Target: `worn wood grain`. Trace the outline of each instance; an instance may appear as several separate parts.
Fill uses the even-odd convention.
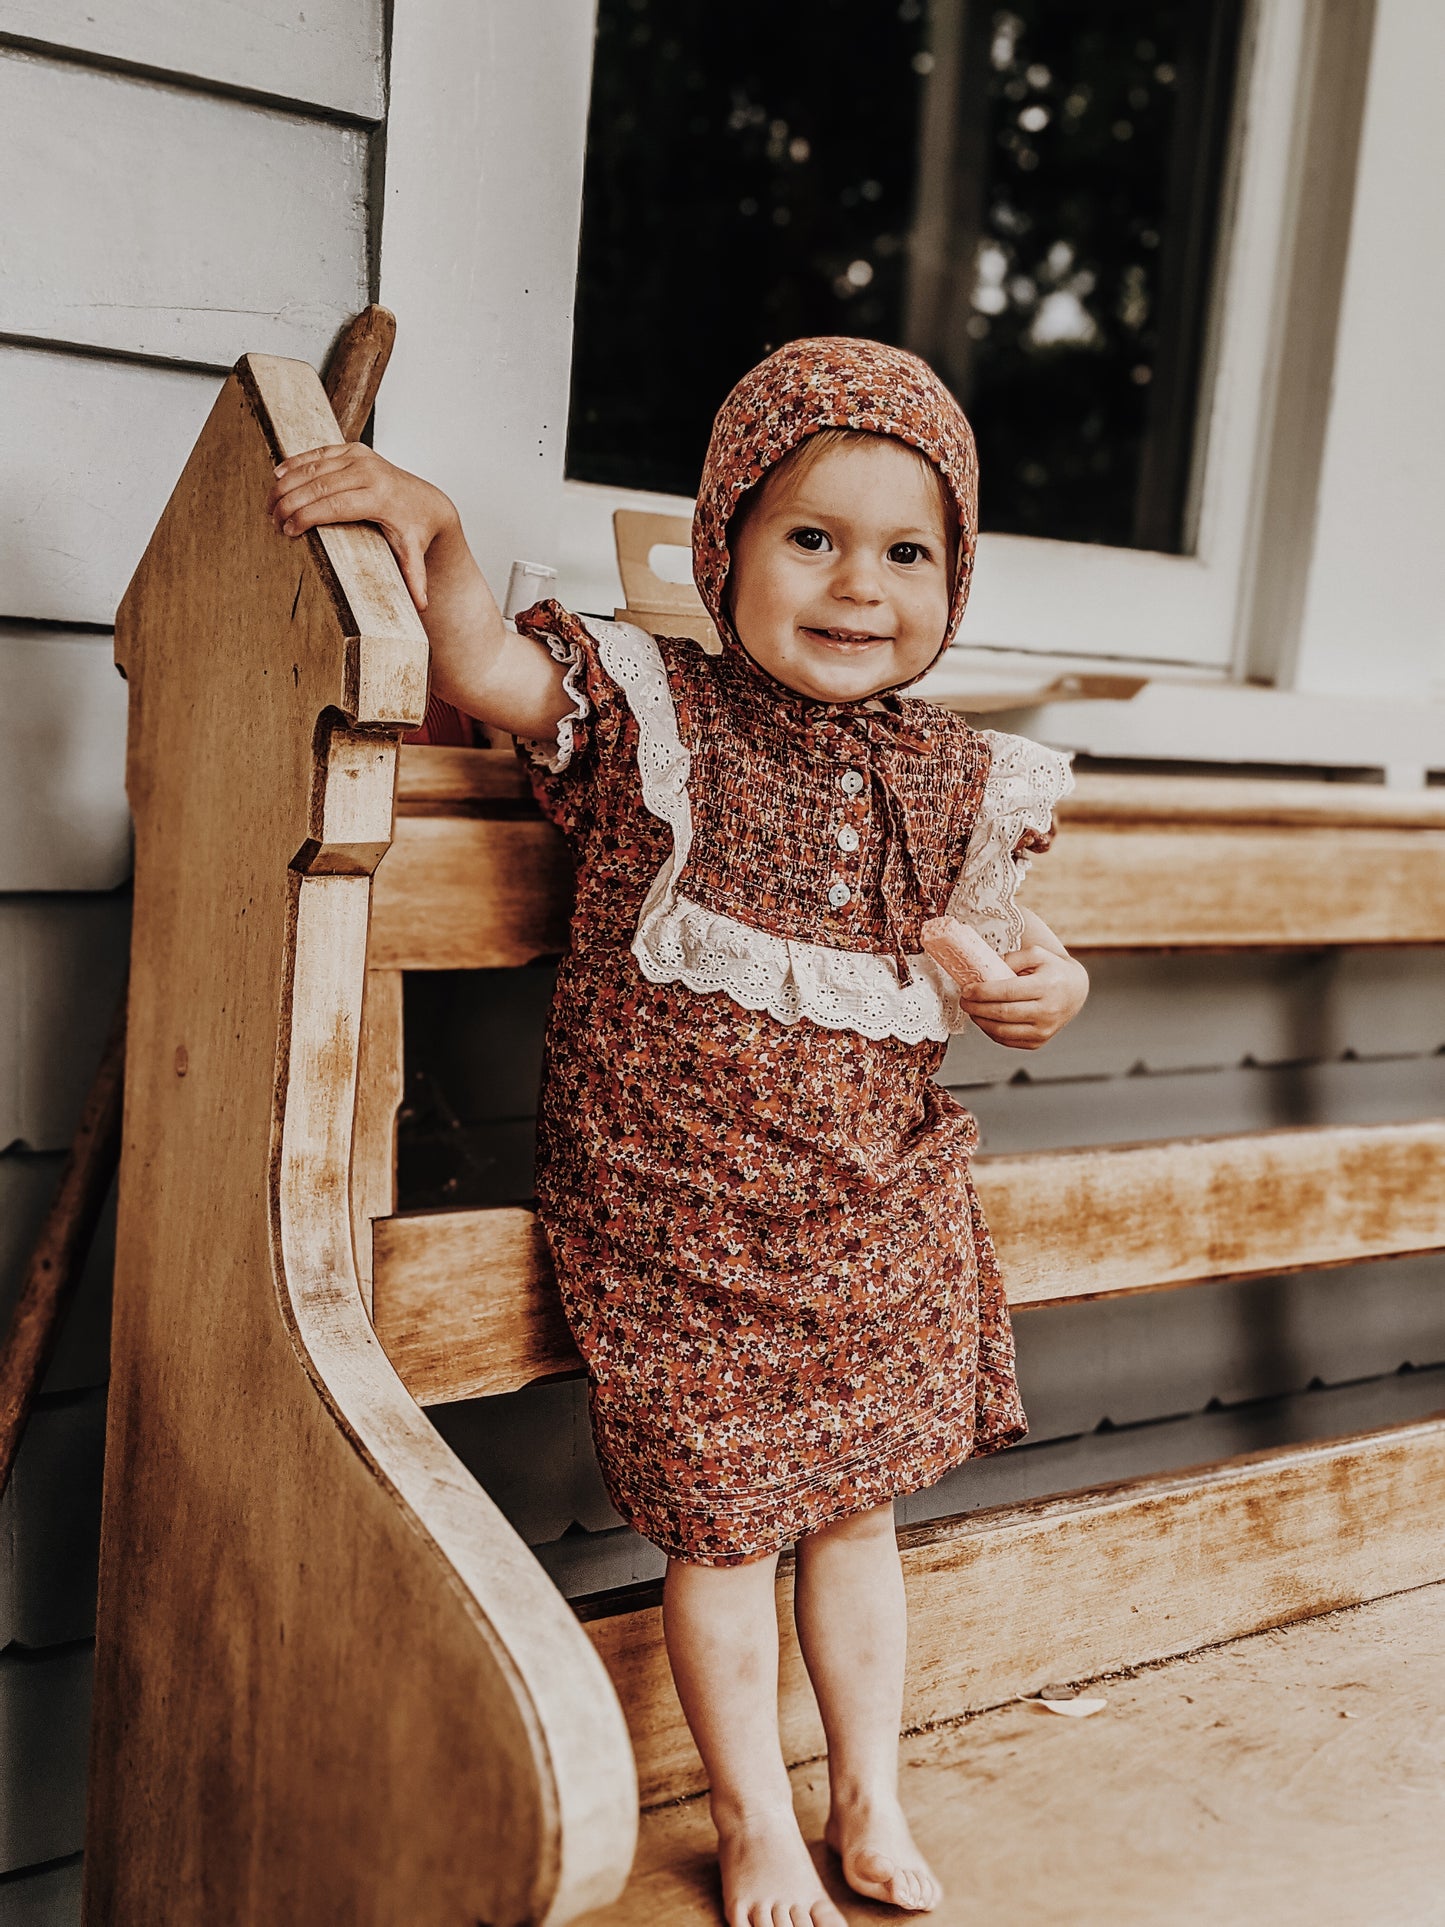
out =
[[[399,752],[397,798],[398,808],[404,812],[426,808],[467,810],[501,802],[530,803],[530,785],[508,737],[494,730],[491,748],[440,747],[403,744]]]
[[[1060,821],[1069,823],[1230,825],[1352,827],[1445,828],[1445,789],[1398,789],[1375,783],[1114,772],[1084,771],[1078,774],[1076,791],[1060,804]]]
[[[400,971],[367,970],[358,1051],[358,1072],[350,1160],[350,1211],[354,1258],[363,1300],[369,1313],[372,1305],[372,1221],[387,1218],[395,1210],[396,1121],[404,1093],[403,981]]]
[[[566,948],[571,904],[571,862],[561,835],[538,815],[507,820],[404,814],[398,814],[394,843],[377,872],[369,960],[372,967],[395,969],[469,969],[519,965]]]
[[[225,366],[247,348],[320,360],[337,331],[367,299],[367,136],[356,128],[269,111],[212,95],[176,91],[82,66],[0,52],[0,120],[8,129],[6,272],[0,283],[0,332]]]
[[[380,120],[385,112],[383,0],[246,0],[126,0],[126,4],[96,7],[93,0],[0,0],[0,31],[56,47],[304,103],[369,120]]]
[[[1428,1921],[1437,1908],[1445,1791],[1438,1769],[1438,1680],[1445,1663],[1445,1589],[1435,1584],[1099,1682],[1108,1710],[1084,1725],[1046,1713],[1035,1699],[1009,1703],[978,1717],[905,1737],[899,1750],[903,1799],[915,1836],[946,1891],[929,1927],[972,1927],[1015,1917],[1056,1927],[1149,1927],[1215,1920],[1336,1924],[1373,1922],[1385,1891],[1397,1919]],[[718,1927],[715,1839],[706,1802],[694,1799],[645,1814],[634,1875],[621,1901],[589,1918],[586,1927]],[[815,1760],[792,1769],[797,1818],[825,1883],[850,1927],[877,1927],[880,1910],[844,1888],[837,1858],[822,1845],[829,1798],[826,1764]],[[1040,1815],[1047,1815],[1047,1851],[1040,1851]]]
[[[412,1395],[423,1405],[512,1391],[537,1380],[580,1370],[582,1365],[561,1310],[541,1228],[533,1211],[523,1207],[500,1207],[477,1211],[441,1211],[389,1218],[373,1225],[373,1318],[380,1343]]]
[[[326,393],[344,440],[357,441],[368,423],[395,343],[396,323],[394,313],[374,302],[352,318],[334,344],[323,376]]]
[[[116,673],[110,638],[0,621],[0,893],[111,890],[123,883],[130,872],[130,825],[124,790],[125,686]]]
[[[978,1159],[974,1169],[1013,1305],[1045,1304],[1349,1262],[1445,1247],[1445,1120],[1403,1124],[1327,1127]],[[380,1341],[415,1397],[424,1404],[498,1393],[581,1367],[555,1293],[543,1242],[527,1209],[504,1207],[401,1216],[374,1226],[374,1320]]]
[[[1445,1420],[1434,1420],[1336,1442],[1282,1449],[1191,1472],[1161,1476],[911,1529],[901,1535],[911,1629],[904,1727],[917,1728],[1038,1691],[1047,1682],[1095,1677],[1445,1578]],[[697,1791],[706,1783],[669,1676],[654,1588],[640,1599],[578,1603],[628,1712],[645,1806]],[[785,1564],[778,1584],[783,1745],[789,1762],[817,1757],[826,1746],[791,1624],[791,1574]]]
[[[1033,868],[1024,897],[1073,949],[1152,949],[1445,942],[1445,812],[1433,791],[1406,794],[1353,785],[1301,784],[1209,779],[1085,775],[1060,812],[1061,830],[1054,849]],[[378,961],[402,968],[477,968],[564,948],[570,874],[558,834],[530,813],[484,821],[469,812],[524,798],[525,775],[501,751],[412,748],[404,765],[403,820],[379,882],[374,942]]]
[[[1025,887],[1024,898],[1073,948],[1149,948],[1445,942],[1445,828],[1292,826],[1286,838],[1277,828],[1256,825],[1147,828],[1090,822],[1066,824],[1048,858],[1040,861]]]
[[[91,1927],[150,1927],[159,1893],[175,1927],[230,1917],[415,1923],[559,1921],[617,1891],[630,1856],[636,1802],[625,1731],[604,1673],[554,1588],[405,1392],[370,1331],[353,1260],[348,1188],[365,972],[370,872],[390,819],[396,734],[422,714],[425,638],[385,544],[373,529],[336,527],[291,544],[260,513],[276,457],[337,435],[318,380],[304,365],[251,357],[225,386],[123,604],[116,635],[132,694],[129,775],[138,839],[130,1052],[118,1239],[85,1909]]]
[[[1075,790],[1057,806],[1061,824],[1104,823],[1118,827],[1182,823],[1194,825],[1227,824],[1445,828],[1445,789],[1392,789],[1380,784],[1209,775],[1198,776],[1082,770],[1077,773]],[[513,767],[510,750],[442,749],[413,745],[402,749],[400,796],[407,798],[464,803],[490,801],[503,794],[523,798],[531,795],[518,767],[516,781],[504,789],[499,786],[499,771]]]

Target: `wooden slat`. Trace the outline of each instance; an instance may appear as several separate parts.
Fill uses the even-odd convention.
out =
[[[566,948],[571,896],[571,863],[559,833],[539,816],[508,820],[401,815],[397,819],[395,841],[376,872],[368,966],[389,969],[470,969],[517,965]]]
[[[397,807],[404,812],[430,805],[465,807],[500,802],[531,802],[530,784],[509,739],[496,731],[493,747],[481,749],[403,744],[398,757]]]
[[[1039,1304],[1357,1261],[1445,1246],[1445,1120],[1396,1125],[1320,1127],[1227,1137],[978,1159],[975,1177],[997,1242],[1011,1305]],[[580,1367],[530,1211],[506,1209],[436,1212],[383,1220],[374,1226],[375,1322],[380,1342],[422,1405],[505,1391]]]
[[[909,1656],[904,1725],[915,1728],[1035,1692],[1050,1681],[1090,1678],[1431,1582],[1445,1576],[1445,1420],[1437,1419],[1337,1442],[1261,1453],[1214,1468],[1144,1479],[1046,1502],[992,1510],[905,1531],[901,1536],[909,1607]],[[660,1605],[599,1601],[587,1625],[622,1698],[637,1754],[642,1800],[650,1805],[700,1790],[705,1781],[672,1685],[662,1638]],[[786,1757],[793,1762],[822,1754],[826,1745],[796,1643],[791,1608],[791,1574],[784,1568],[779,1587],[781,1725]]]
[[[0,122],[8,129],[6,272],[0,282],[0,332],[227,366],[248,349],[321,360],[338,329],[367,299],[367,136],[355,128],[267,112],[240,102],[167,89],[75,65],[0,54]]]
[[[1025,899],[1075,949],[1445,942],[1445,806],[1435,792],[1400,793],[1357,786],[1203,779],[1159,779],[1085,775],[1062,809],[1059,842],[1029,876]],[[522,799],[526,777],[507,752],[414,749],[404,758],[397,850],[381,865],[373,933],[377,961],[404,968],[474,968],[533,956],[565,946],[568,867],[557,834],[533,815],[487,821],[465,813]]]
[[[0,0],[0,30],[52,45],[377,120],[385,114],[383,0],[249,0],[241,7],[232,0],[129,0],[123,5],[96,6],[93,0]]]
[[[1118,827],[1161,823],[1350,826],[1445,827],[1445,788],[1393,789],[1377,784],[1253,778],[1149,774],[1084,770],[1077,773],[1075,790],[1058,805],[1060,823],[1105,822]],[[398,799],[481,804],[504,796],[526,799],[531,793],[509,746],[499,749],[451,749],[412,745],[402,747]],[[513,782],[501,783],[502,771],[515,776]]]
[[[1294,827],[1286,831],[1253,825],[1146,829],[1095,823],[1070,823],[1027,881],[1025,899],[1073,949],[1110,948],[1226,947],[1445,942],[1445,829]]]
[[[562,1314],[540,1225],[533,1211],[523,1207],[500,1207],[482,1211],[441,1211],[379,1220],[373,1227],[373,1320],[381,1343],[413,1397],[423,1405],[515,1390],[539,1379],[580,1371],[581,1363]]]
[[[1169,823],[1394,827],[1420,829],[1445,828],[1445,788],[1398,789],[1371,783],[1081,771],[1076,778],[1077,790],[1059,805],[1061,823],[1104,822],[1116,825]]]

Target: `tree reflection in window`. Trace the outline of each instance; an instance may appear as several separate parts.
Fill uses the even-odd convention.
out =
[[[923,352],[966,402],[980,439],[985,529],[1174,550],[1187,546],[1187,504],[1229,104],[1239,33],[1240,0],[1024,0],[1000,8],[955,0],[731,1],[727,8],[674,0],[600,0],[586,168],[567,470],[580,479],[688,494],[694,489],[712,411],[732,381],[777,342],[808,333],[870,334]]]

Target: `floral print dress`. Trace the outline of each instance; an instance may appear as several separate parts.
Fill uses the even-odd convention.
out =
[[[675,1559],[726,1566],[768,1554],[827,1522],[930,1484],[960,1460],[1014,1443],[1025,1431],[1000,1271],[970,1174],[976,1122],[936,1081],[950,1032],[966,1024],[952,979],[921,951],[920,923],[945,909],[969,918],[1000,951],[1016,947],[1023,924],[1012,899],[1028,855],[1048,845],[1054,804],[1071,782],[1064,756],[891,691],[864,703],[818,704],[779,685],[739,647],[723,613],[726,520],[748,480],[817,426],[857,424],[859,381],[867,384],[869,431],[901,434],[951,474],[966,563],[972,556],[971,438],[956,404],[921,362],[875,343],[793,343],[746,379],[719,417],[694,524],[697,577],[723,642],[720,652],[539,604],[516,621],[563,663],[573,706],[553,745],[523,745],[540,805],[570,841],[578,876],[574,921],[547,1032],[536,1191],[566,1315],[588,1370],[592,1428],[607,1492],[622,1517]]]

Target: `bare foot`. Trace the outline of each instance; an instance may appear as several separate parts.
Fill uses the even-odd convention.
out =
[[[824,1890],[791,1808],[720,1819],[716,1814],[726,1927],[847,1927],[843,1917]]]
[[[896,1798],[832,1807],[825,1831],[826,1842],[839,1856],[845,1881],[858,1894],[911,1912],[927,1912],[936,1907],[944,1892],[913,1839],[909,1825]]]

